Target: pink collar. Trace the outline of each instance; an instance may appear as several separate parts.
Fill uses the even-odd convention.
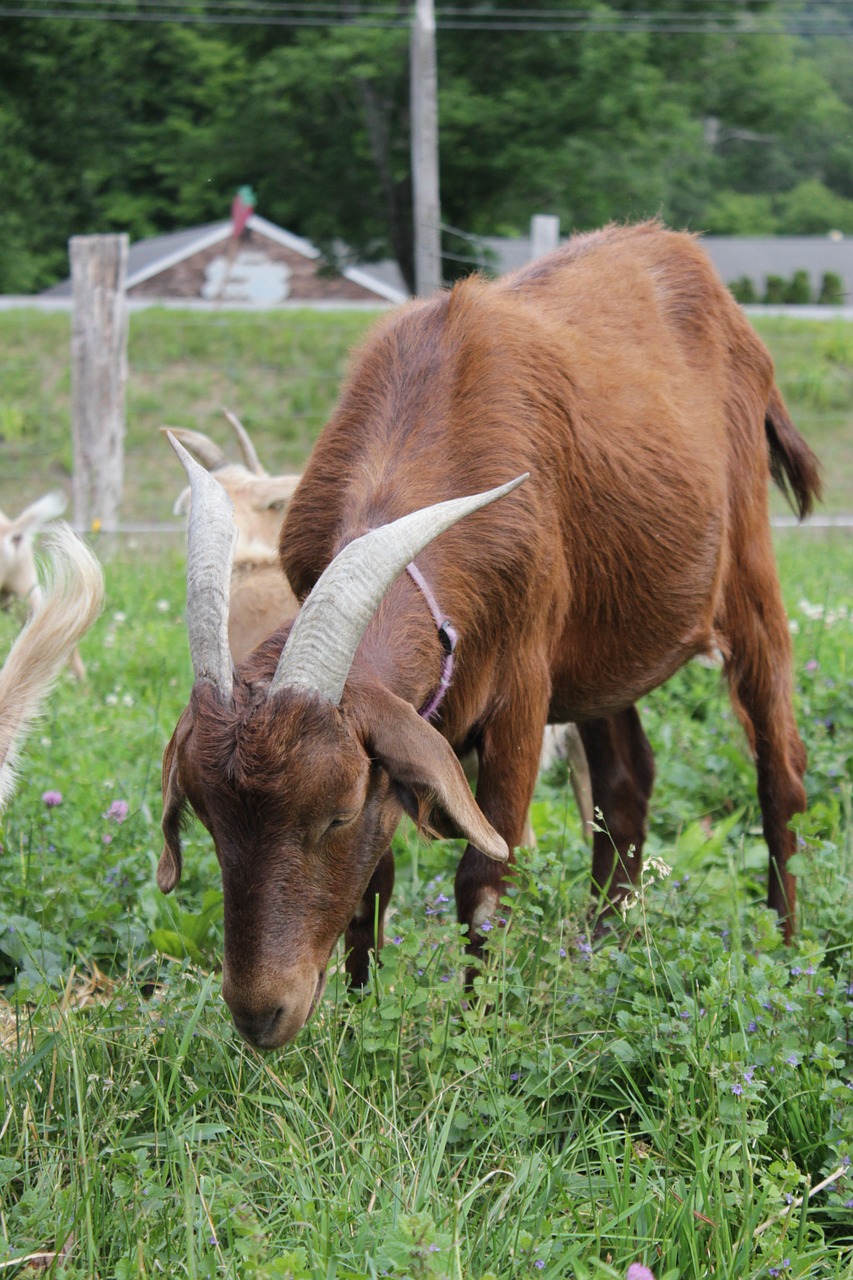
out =
[[[443,650],[439,685],[429,699],[419,710],[419,715],[429,721],[436,715],[446,692],[450,685],[454,666],[454,653],[458,638],[457,632],[440,610],[436,600],[427,582],[414,563],[410,562],[407,566],[407,572],[423,594],[435,623]]]

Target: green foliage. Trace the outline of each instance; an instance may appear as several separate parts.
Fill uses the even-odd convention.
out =
[[[853,1018],[853,853],[850,779],[853,774],[853,548],[846,536],[785,531],[777,547],[793,630],[797,715],[809,756],[809,813],[798,821],[801,918],[797,943],[786,951],[763,901],[767,876],[752,762],[716,672],[692,663],[644,702],[643,717],[658,759],[649,835],[650,869],[629,915],[596,943],[586,933],[589,854],[563,775],[541,781],[533,812],[539,847],[521,856],[505,919],[467,1002],[461,984],[461,940],[451,912],[454,845],[421,843],[407,825],[394,839],[399,873],[384,955],[363,998],[347,995],[339,956],[317,1015],[291,1047],[266,1057],[247,1049],[231,1029],[220,997],[221,891],[210,839],[195,822],[185,834],[185,874],[176,893],[163,899],[152,882],[159,847],[159,759],[192,682],[183,619],[183,554],[107,558],[107,610],[83,644],[88,683],[63,678],[23,756],[20,786],[2,821],[0,1067],[7,1104],[0,1132],[0,1261],[64,1249],[62,1276],[225,1276],[240,1280],[343,1280],[520,1277],[624,1279],[629,1263],[643,1261],[659,1280],[707,1274],[732,1280],[765,1280],[771,1272],[823,1280],[849,1276],[853,1265],[848,1157],[853,1156],[851,1025]],[[166,959],[158,945],[170,931],[202,960]],[[837,363],[851,357],[842,328],[823,337]]]
[[[838,306],[843,305],[845,298],[843,283],[840,276],[832,271],[823,274],[818,298],[818,302],[823,305]]]
[[[751,236],[765,236],[774,234],[777,228],[771,197],[759,194],[747,194],[725,190],[715,194],[704,211],[701,220],[702,229],[709,234]]]
[[[730,290],[737,301],[743,305],[755,304],[758,300],[758,296],[753,282],[750,277],[744,276],[732,282],[729,286]]]
[[[804,270],[796,270],[785,292],[785,300],[788,304],[799,305],[808,304],[811,300],[811,288],[809,274]]]
[[[781,277],[774,274],[766,276],[763,302],[767,304],[782,304],[786,302],[786,297],[788,289],[787,282]]]
[[[258,194],[260,213],[313,240],[335,260],[347,249],[361,260],[394,256],[411,282],[413,256],[407,29],[360,25],[355,10],[346,24],[315,28],[244,23],[47,21],[33,0],[24,0],[16,17],[0,18],[0,175],[9,197],[0,211],[0,291],[33,291],[66,274],[69,235],[123,229],[135,238],[227,216],[234,190],[250,182]],[[443,219],[473,234],[527,228],[532,212],[547,208],[571,228],[660,214],[669,222],[726,234],[804,233],[851,229],[853,202],[853,108],[846,41],[802,42],[781,34],[653,35],[632,22],[631,4],[601,4],[570,34],[526,29],[478,31],[439,23],[437,44]],[[576,5],[556,0],[553,13],[579,21]],[[770,26],[777,6],[760,3],[761,20]],[[473,5],[472,21],[486,12]]]

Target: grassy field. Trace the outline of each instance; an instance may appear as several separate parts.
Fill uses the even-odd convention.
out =
[[[624,1278],[632,1264],[646,1264],[658,1280],[853,1277],[853,1059],[853,829],[850,780],[853,769],[853,539],[784,531],[777,544],[795,636],[798,717],[809,751],[810,815],[801,823],[801,927],[795,946],[785,951],[762,901],[766,868],[750,760],[715,673],[693,663],[643,708],[659,765],[648,850],[661,863],[647,875],[643,897],[605,943],[592,947],[585,921],[589,854],[560,770],[541,782],[533,812],[539,847],[521,857],[508,928],[495,931],[490,961],[467,1008],[460,983],[460,945],[449,902],[457,848],[397,834],[398,882],[384,960],[366,997],[352,1001],[336,973],[316,1017],[290,1048],[262,1057],[239,1042],[219,996],[221,894],[211,842],[196,824],[187,832],[185,878],[173,898],[159,896],[152,876],[160,848],[159,760],[192,682],[183,621],[183,552],[107,560],[107,610],[84,643],[87,685],[64,678],[25,753],[21,783],[0,830],[0,1074],[0,1265],[3,1275],[34,1274],[23,1260],[35,1256],[48,1275],[123,1280],[157,1275],[269,1280]]]
[[[220,410],[224,404],[241,416],[256,440],[261,459],[270,471],[300,469],[334,404],[350,350],[377,317],[366,312],[200,313],[151,310],[132,314],[129,345],[124,521],[168,521],[183,478],[157,428],[164,423],[202,429],[225,443],[230,436]],[[70,420],[69,317],[28,311],[0,312],[0,438],[4,465],[0,469],[0,509],[10,514],[52,487],[70,491],[71,453]],[[827,512],[849,511],[853,503],[853,326],[848,322],[760,318],[754,322],[776,359],[779,382],[800,428],[824,462]],[[773,510],[786,510],[782,496],[773,494]]]
[[[64,677],[26,748],[20,786],[0,825],[0,1274],[106,1280],[167,1276],[245,1280],[569,1280],[622,1280],[641,1263],[659,1280],[712,1276],[725,1280],[853,1280],[853,814],[853,538],[784,530],[776,541],[796,649],[796,708],[809,755],[809,813],[800,823],[801,928],[787,951],[763,905],[766,869],[752,765],[716,673],[694,663],[644,702],[643,717],[658,759],[643,896],[608,940],[592,946],[585,927],[590,853],[559,767],[540,782],[533,812],[539,847],[522,855],[505,927],[494,931],[490,959],[467,1006],[460,982],[460,944],[450,902],[458,847],[397,833],[398,876],[386,950],[367,996],[351,1000],[337,971],[314,1019],[290,1048],[263,1057],[234,1034],[219,992],[222,902],[215,856],[202,828],[188,829],[181,889],[167,899],[158,893],[160,756],[192,686],[184,617],[184,542],[95,543],[106,564],[106,612],[83,643],[87,683]],[[371,320],[366,315],[208,316],[147,312],[132,317],[125,519],[167,521],[182,477],[156,430],[162,421],[205,429],[226,441],[221,403],[242,414],[269,469],[300,467],[335,398],[348,349]],[[0,508],[11,510],[69,478],[67,317],[0,312]],[[850,510],[853,490],[853,326],[765,319],[759,323],[798,423],[825,462],[829,511]],[[0,614],[0,653],[22,619]]]

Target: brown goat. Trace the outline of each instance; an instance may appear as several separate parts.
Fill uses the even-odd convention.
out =
[[[228,639],[232,658],[237,664],[279,627],[297,615],[299,605],[279,562],[279,541],[284,516],[300,477],[296,475],[269,477],[244,426],[232,412],[224,410],[243,454],[244,464],[229,463],[221,448],[206,435],[190,429],[164,427],[160,430],[177,438],[194,458],[217,479],[231,499],[238,538],[231,575],[228,626]],[[584,832],[589,834],[593,818],[591,783],[581,738],[575,725],[546,727],[540,761],[542,769],[559,759],[566,761]],[[174,505],[175,514],[188,514],[191,503],[191,488],[185,488]],[[477,780],[477,753],[469,751],[462,764],[470,780]],[[521,843],[535,846],[535,834],[528,819]]]
[[[351,981],[364,983],[393,884],[392,834],[404,809],[429,830],[469,841],[455,876],[457,908],[475,954],[505,888],[506,863],[522,834],[546,722],[578,722],[606,827],[593,838],[593,891],[600,905],[616,904],[638,877],[655,762],[634,704],[694,656],[720,649],[733,700],[754,751],[769,864],[768,899],[789,939],[794,925],[795,882],[785,865],[795,845],[789,819],[805,808],[805,754],[793,716],[790,640],[776,572],[767,509],[768,477],[791,489],[801,517],[820,490],[816,460],[792,424],[774,382],[771,358],[692,237],[648,223],[576,236],[558,251],[495,283],[472,277],[445,294],[394,311],[368,338],[290,505],[281,540],[282,564],[303,605],[298,616],[233,671],[224,624],[233,535],[224,496],[209,476],[184,456],[193,486],[187,613],[196,682],[163,761],[165,844],[157,875],[161,890],[173,889],[181,872],[179,824],[187,800],[213,837],[222,872],[225,916],[223,995],[243,1036],[262,1048],[288,1042],[312,1014],[336,940],[344,932]],[[456,758],[473,746],[480,757],[475,804]]]

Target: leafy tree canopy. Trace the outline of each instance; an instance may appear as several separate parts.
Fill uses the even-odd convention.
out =
[[[399,25],[304,27],[0,17],[0,174],[7,197],[0,209],[0,291],[31,291],[67,274],[67,239],[73,234],[125,229],[133,238],[226,217],[234,189],[248,181],[257,192],[259,212],[319,244],[332,258],[395,256],[409,281],[412,273],[407,4],[398,4]],[[722,233],[813,233],[853,229],[853,58],[849,41],[789,37],[772,0],[743,5],[725,30],[708,0],[688,11],[710,19],[696,31],[663,31],[666,19],[683,22],[683,0],[661,0],[649,25],[645,0],[623,0],[581,8],[568,0],[550,0],[554,16],[577,21],[573,31],[454,29],[438,21],[441,211],[446,222],[477,235],[525,229],[533,212],[557,213],[564,229],[658,213],[671,223]],[[470,4],[471,19],[499,15],[505,4]],[[188,16],[213,19],[201,0],[180,0]],[[738,24],[745,15],[760,20],[763,34],[741,34]]]

